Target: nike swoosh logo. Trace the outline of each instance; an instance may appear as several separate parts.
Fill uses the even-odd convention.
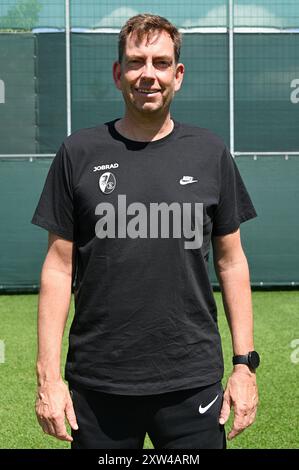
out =
[[[181,179],[180,182],[181,185],[184,185],[192,183],[198,182],[198,180],[187,180]]]
[[[199,410],[198,410],[200,414],[204,414],[216,401],[217,400],[219,395],[217,395],[214,400],[204,407],[203,408],[201,404],[199,407]]]

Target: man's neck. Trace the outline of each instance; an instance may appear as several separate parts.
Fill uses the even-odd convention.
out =
[[[142,120],[126,115],[121,119],[115,122],[115,126],[116,130],[123,136],[131,140],[147,142],[145,141],[154,141],[162,138],[171,133],[173,129],[174,125],[173,121],[171,119],[169,114],[163,119],[147,119]]]

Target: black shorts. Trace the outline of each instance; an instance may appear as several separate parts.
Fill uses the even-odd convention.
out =
[[[77,431],[72,430],[73,441],[71,445],[72,449],[142,449],[147,432],[155,449],[221,449],[226,447],[226,441],[224,427],[218,423],[223,397],[223,389],[220,382],[209,386],[154,395],[139,396],[115,395],[83,389],[75,387],[70,387],[75,412],[79,428]]]

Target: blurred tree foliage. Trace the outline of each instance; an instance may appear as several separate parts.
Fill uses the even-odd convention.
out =
[[[30,31],[38,25],[39,16],[42,6],[38,0],[20,0],[7,11],[6,15],[0,17],[0,29],[6,31]]]

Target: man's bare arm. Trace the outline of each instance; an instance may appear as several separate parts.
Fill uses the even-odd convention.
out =
[[[71,426],[76,429],[77,425],[71,398],[68,389],[61,376],[61,350],[63,334],[69,311],[71,297],[72,267],[73,243],[63,239],[54,234],[49,233],[49,239],[48,252],[42,269],[38,311],[38,345],[37,368],[38,394],[36,404],[36,413],[39,422],[45,432],[63,440],[72,441],[72,437],[66,432],[65,415]]]
[[[239,228],[236,232],[226,235],[213,237],[214,263],[222,294],[223,303],[231,334],[233,351],[234,355],[242,355],[254,350],[252,301],[251,295],[250,278],[247,260],[242,248]],[[234,426],[228,436],[230,440],[254,422],[257,408],[258,398],[255,373],[251,372],[246,365],[238,364],[234,368],[227,385],[220,417],[220,423],[224,424],[229,417],[231,405],[234,409]]]

